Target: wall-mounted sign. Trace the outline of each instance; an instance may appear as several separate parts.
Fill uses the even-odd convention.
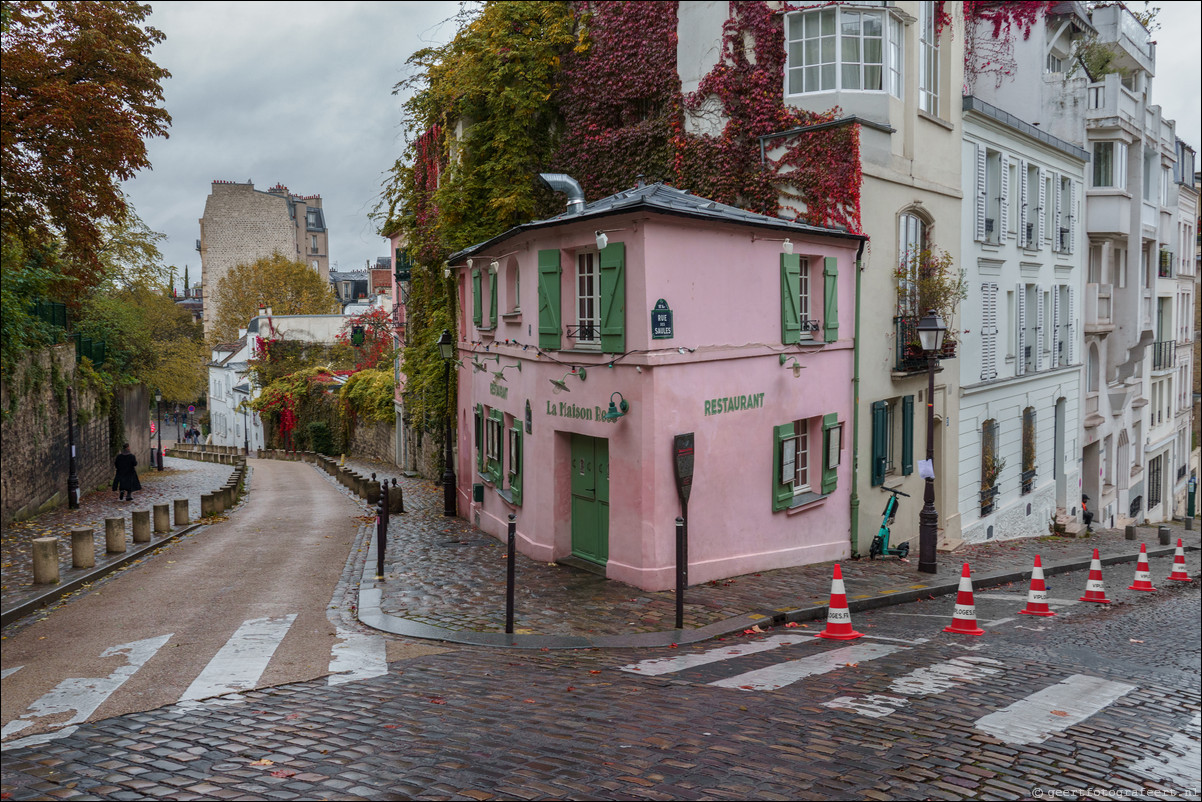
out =
[[[688,502],[691,491],[694,463],[694,433],[675,435],[673,446],[674,469],[678,493],[683,501]]]
[[[528,398],[525,403],[525,430],[527,434],[532,433],[532,409]]]
[[[651,313],[651,330],[653,339],[670,339],[674,337],[673,326],[673,313],[664,299],[658,299]]]
[[[503,399],[507,399],[508,386],[494,382],[490,384],[490,394]]]
[[[731,396],[704,401],[704,415],[707,416],[730,412],[757,409],[762,408],[765,393]]]
[[[559,402],[557,406],[553,401],[547,400],[546,415],[577,420],[597,421],[608,423],[616,423],[617,418],[609,420],[605,418],[606,410],[600,406],[581,406],[568,402]]]

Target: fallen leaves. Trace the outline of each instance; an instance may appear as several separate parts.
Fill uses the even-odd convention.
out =
[[[249,765],[254,766],[269,766],[274,765],[274,762],[268,759],[264,758],[264,759],[257,760],[250,763]]]
[[[1053,715],[1061,717],[1067,717],[1069,714],[1065,711],[1057,710],[1053,710],[1049,712]]]
[[[446,705],[446,701],[445,698],[436,696],[429,699],[430,704]]]

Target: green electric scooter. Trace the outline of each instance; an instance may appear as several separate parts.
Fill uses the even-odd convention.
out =
[[[886,487],[881,488],[891,494],[885,506],[882,523],[878,533],[874,538],[871,544],[869,553],[870,559],[874,559],[878,556],[896,556],[902,559],[907,559],[909,551],[909,542],[905,542],[895,548],[890,546],[890,526],[894,520],[899,505],[897,496],[911,497],[909,495],[899,490]]]

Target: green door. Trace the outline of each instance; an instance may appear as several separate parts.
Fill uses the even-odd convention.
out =
[[[572,553],[576,557],[602,565],[608,560],[608,521],[609,517],[608,472],[608,440],[573,434],[571,444],[571,491],[572,495],[571,518]]]

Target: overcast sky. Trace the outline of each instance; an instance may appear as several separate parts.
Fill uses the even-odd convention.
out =
[[[402,152],[401,99],[390,92],[405,75],[405,61],[416,49],[452,38],[459,2],[154,2],[150,22],[167,36],[152,54],[155,61],[173,74],[165,83],[165,105],[173,120],[169,138],[150,141],[149,154],[153,167],[125,185],[138,213],[153,230],[168,235],[162,249],[167,263],[190,268],[190,280],[200,281],[200,260],[194,246],[212,180],[252,181],[261,191],[281,182],[297,195],[321,194],[329,231],[330,265],[352,270],[389,253],[368,217],[380,193],[383,174]],[[1194,2],[1162,3],[1153,100],[1178,122],[1178,136],[1202,152],[1198,34],[1202,27],[1202,4]]]

